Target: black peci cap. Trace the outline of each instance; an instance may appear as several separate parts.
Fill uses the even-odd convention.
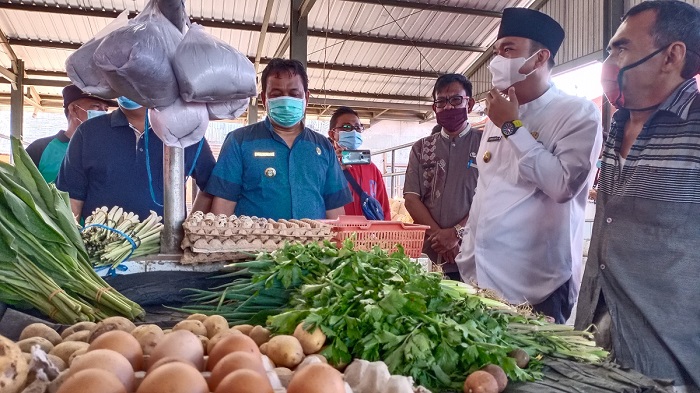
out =
[[[563,29],[559,23],[549,16],[541,12],[526,8],[505,8],[503,13],[497,38],[510,37],[519,37],[531,39],[538,42],[546,47],[551,53],[551,58],[554,58],[564,38],[565,34]]]
[[[62,90],[63,102],[63,107],[66,108],[73,102],[79,99],[88,98],[98,100],[107,103],[110,107],[114,107],[119,106],[117,102],[113,100],[109,100],[98,97],[84,92],[79,88],[72,84],[67,86]]]

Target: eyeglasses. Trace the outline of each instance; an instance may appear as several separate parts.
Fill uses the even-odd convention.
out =
[[[356,131],[360,133],[364,132],[365,128],[361,125],[343,124],[343,125],[336,127],[333,128],[333,130],[339,132],[343,132]]]
[[[437,108],[443,108],[449,103],[452,107],[457,107],[462,104],[465,99],[469,99],[469,97],[456,95],[457,96],[453,96],[446,99],[445,98],[441,98],[434,100],[434,103]]]

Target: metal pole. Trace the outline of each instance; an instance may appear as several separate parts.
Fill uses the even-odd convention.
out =
[[[248,109],[248,125],[253,124],[258,122],[258,113],[257,98],[254,97],[250,99],[250,103]]]
[[[13,83],[11,89],[11,110],[10,117],[11,127],[10,134],[18,139],[22,140],[23,129],[23,120],[24,98],[23,92],[24,90],[23,82],[24,72],[24,61],[19,59],[14,61],[14,73],[16,77],[16,83]]]
[[[185,217],[184,153],[184,149],[177,147],[170,147],[164,146],[163,164],[164,168],[164,226],[161,238],[161,254],[176,254],[182,252],[180,247],[184,235],[182,227]]]
[[[290,58],[301,62],[306,68],[307,64],[307,42],[308,28],[307,23],[308,17],[302,14],[302,6],[306,2],[303,0],[292,0],[291,3],[290,26]]]
[[[396,191],[396,176],[392,176],[391,185],[391,198],[394,198]],[[392,150],[391,153],[391,173],[393,174],[395,171],[395,154],[396,150]]]

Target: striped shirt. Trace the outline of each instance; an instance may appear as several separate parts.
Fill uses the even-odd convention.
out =
[[[700,259],[698,255],[700,244],[700,101],[695,79],[691,79],[680,85],[647,120],[622,166],[619,157],[625,126],[630,114],[625,110],[617,111],[604,149],[593,233],[579,299],[576,328],[586,328],[592,321],[602,293],[613,323],[613,347],[617,362],[656,379],[673,379],[676,385],[700,385]]]

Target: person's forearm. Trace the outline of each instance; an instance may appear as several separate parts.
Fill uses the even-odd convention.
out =
[[[339,218],[339,216],[344,214],[345,212],[344,207],[339,207],[339,208],[328,210],[326,212],[326,218],[329,219],[335,219]]]
[[[422,202],[417,195],[411,194],[405,194],[405,203],[406,209],[411,216],[414,222],[418,224],[427,225],[431,227],[430,232],[441,229],[441,228],[433,218],[426,206]]]
[[[198,211],[202,211],[203,213],[207,213],[211,211],[212,207],[212,203],[214,198],[214,196],[210,194],[200,190],[197,194],[193,203],[192,208],[192,212]]]
[[[232,201],[222,198],[214,196],[211,203],[211,213],[216,215],[223,214],[227,216],[233,215],[236,206],[236,202]]]
[[[84,204],[84,201],[79,200],[71,198],[70,199],[70,204],[71,210],[77,222],[80,222],[81,218],[82,209]]]

